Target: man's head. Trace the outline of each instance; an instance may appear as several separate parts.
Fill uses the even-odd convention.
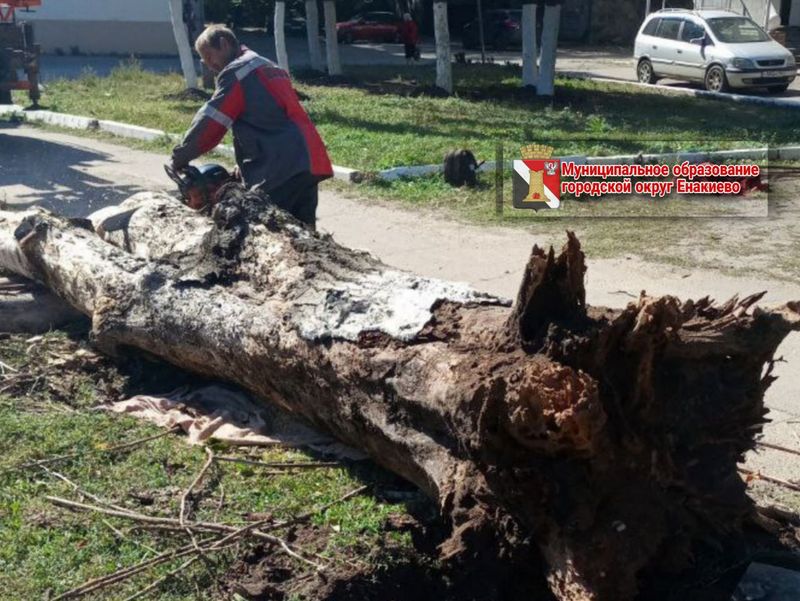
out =
[[[212,25],[206,28],[196,41],[195,46],[204,63],[213,73],[218,73],[223,69],[240,54],[240,44],[235,34],[225,26],[219,25]]]
[[[412,20],[412,17],[410,13],[404,13],[403,17],[404,21],[408,21],[407,22]]]

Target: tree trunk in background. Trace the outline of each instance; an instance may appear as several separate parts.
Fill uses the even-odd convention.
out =
[[[289,64],[286,46],[285,31],[285,24],[286,2],[280,0],[275,3],[274,24],[274,34],[276,49],[276,54],[278,65],[288,73],[289,71]]]
[[[436,51],[436,86],[452,95],[453,90],[452,67],[451,57],[450,38],[448,20],[448,4],[444,1],[434,1],[433,8]]]
[[[483,13],[482,2],[481,0],[477,0],[478,25],[479,33],[479,43],[481,54],[481,62],[483,65],[486,61],[486,52],[485,37]]]
[[[178,50],[181,66],[187,89],[197,88],[198,79],[191,47],[188,36],[186,25],[183,20],[183,4],[182,0],[169,0],[169,5],[173,32]]]
[[[201,63],[201,79],[203,88],[208,89],[213,89],[215,86],[215,78],[214,74],[205,64]],[[204,0],[195,0],[197,20],[198,33],[200,33],[204,30],[206,21],[205,18],[205,4]]]
[[[544,9],[541,55],[539,77],[537,92],[539,96],[553,96],[558,39],[560,23],[561,4],[545,4]]]
[[[317,0],[305,0],[306,25],[311,69],[317,71],[324,71],[319,36],[319,18]]]
[[[536,31],[537,11],[538,5],[531,3],[522,5],[522,26],[523,46],[522,51],[523,69],[522,86],[537,86],[539,73],[538,64],[538,47]]]
[[[340,62],[338,36],[336,29],[336,8],[334,0],[325,0],[324,5],[325,31],[326,54],[328,75],[341,75],[342,71]]]
[[[477,586],[493,587],[494,595],[475,590],[475,598],[544,598],[539,594],[502,594],[503,588],[547,582],[558,601],[630,601],[636,594],[639,576],[689,560],[697,540],[710,549],[736,535],[753,508],[736,468],[765,422],[764,392],[771,383],[774,352],[789,331],[800,328],[800,302],[769,311],[753,307],[760,295],[718,306],[706,298],[695,302],[643,296],[620,311],[586,306],[584,256],[573,234],[560,255],[533,248],[515,304],[454,284],[397,271],[364,252],[341,247],[328,236],[310,232],[289,215],[238,187],[228,186],[211,218],[194,212],[165,194],[144,193],[126,201],[120,209],[136,208],[126,231],[109,233],[105,241],[81,223],[37,211],[0,213],[0,268],[35,279],[92,319],[92,338],[101,349],[113,355],[137,347],[185,369],[238,384],[370,454],[376,462],[416,484],[434,500],[454,530],[441,548],[445,558],[473,561],[461,573]]]

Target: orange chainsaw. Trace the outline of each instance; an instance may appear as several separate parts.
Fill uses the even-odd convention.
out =
[[[233,181],[231,174],[223,167],[217,164],[206,164],[198,167],[189,165],[176,171],[171,165],[165,165],[165,170],[168,176],[177,184],[181,202],[193,209],[199,211],[209,211],[218,202],[217,193],[224,184]]]

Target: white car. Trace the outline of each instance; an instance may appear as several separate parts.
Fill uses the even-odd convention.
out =
[[[791,52],[773,39],[750,18],[727,11],[666,9],[650,14],[645,20],[636,38],[634,54],[637,65],[637,77],[640,82],[651,84],[662,78],[700,82],[710,91],[724,92],[734,88],[765,88],[774,94],[785,91],[797,76],[797,64]]]

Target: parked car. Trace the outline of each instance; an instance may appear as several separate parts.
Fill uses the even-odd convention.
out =
[[[797,68],[795,58],[789,50],[774,40],[750,18],[728,11],[666,9],[656,12],[647,17],[636,38],[634,53],[637,64],[637,77],[640,82],[653,84],[660,78],[666,78],[703,83],[707,90],[718,92],[746,88],[765,88],[773,93],[783,93],[796,78]]]
[[[490,10],[483,13],[484,40],[486,47],[496,50],[503,50],[507,48],[522,46],[522,10]],[[480,28],[477,17],[471,22],[465,25],[462,31],[462,43],[464,48],[469,50],[480,48]]]
[[[369,12],[354,17],[349,21],[337,23],[337,35],[340,42],[345,43],[352,43],[356,41],[391,42],[400,42],[400,28],[403,20],[391,12]]]

